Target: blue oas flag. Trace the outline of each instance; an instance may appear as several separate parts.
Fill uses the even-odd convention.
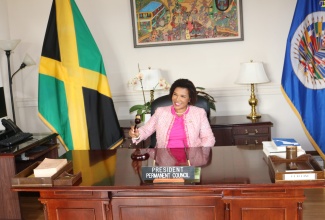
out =
[[[79,149],[83,150],[94,149],[102,149],[113,148],[119,145],[122,141],[122,134],[114,107],[108,82],[101,54],[74,0],[54,0],[52,5],[42,51],[39,69],[39,80],[38,103],[39,115],[46,125],[53,131],[59,134],[59,138],[67,150]]]
[[[293,109],[298,116],[310,141],[321,156],[325,158],[324,151],[325,153],[325,0],[298,0],[288,38],[282,77],[282,91]]]

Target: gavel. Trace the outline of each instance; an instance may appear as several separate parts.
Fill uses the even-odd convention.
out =
[[[149,154],[146,152],[147,153],[142,153],[140,149],[141,148],[136,147],[135,151],[131,154],[131,157],[133,161],[143,161],[148,159],[149,158]],[[139,123],[140,125],[141,121],[141,116],[137,114],[135,118],[135,120],[134,131],[135,131]],[[137,144],[136,146],[138,146]],[[133,162],[132,164],[134,164]],[[138,163],[137,165],[139,165]]]
[[[137,114],[135,118],[135,122],[134,131],[136,130],[137,126],[137,125],[141,123],[141,116]]]

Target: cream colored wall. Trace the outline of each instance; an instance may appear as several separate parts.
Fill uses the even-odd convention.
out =
[[[198,86],[205,87],[209,93],[215,97],[217,109],[212,115],[246,115],[251,111],[247,102],[250,93],[248,87],[234,84],[241,62],[247,62],[252,59],[263,62],[271,83],[258,85],[257,94],[259,99],[258,112],[270,115],[274,124],[272,131],[272,136],[283,137],[294,137],[303,145],[306,150],[313,150],[297,118],[285,100],[280,90],[282,70],[287,36],[290,27],[296,0],[243,0],[244,41],[221,43],[195,44],[189,45],[134,48],[131,21],[130,0],[75,0],[87,23],[100,49],[103,56],[118,117],[122,119],[134,118],[128,114],[129,107],[142,101],[141,94],[131,90],[126,86],[128,79],[137,73],[138,62],[142,68],[152,67],[161,69],[165,77],[170,82],[182,77],[191,79]],[[27,51],[38,63],[40,57],[42,45],[52,0],[0,0],[0,6],[7,6],[10,35],[12,39],[18,38],[22,40],[12,56],[12,69],[18,68]],[[17,123],[25,130],[36,132],[48,130],[39,119],[37,115],[38,66],[23,69],[14,79],[14,87]],[[7,82],[5,65],[6,60],[4,54],[0,53],[1,71],[3,82]],[[3,28],[6,24],[0,23],[0,32]],[[4,16],[0,13],[0,18]]]

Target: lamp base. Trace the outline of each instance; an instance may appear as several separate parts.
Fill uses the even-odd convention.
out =
[[[253,114],[251,114],[247,115],[247,118],[250,119],[256,119],[261,118],[261,115],[257,114],[251,115]]]
[[[256,111],[256,107],[258,103],[258,99],[256,98],[255,93],[254,84],[251,84],[251,95],[249,100],[248,101],[248,102],[251,107],[251,113],[248,115],[247,116],[248,119],[252,119],[252,120],[256,119],[261,118],[261,115],[257,114]]]

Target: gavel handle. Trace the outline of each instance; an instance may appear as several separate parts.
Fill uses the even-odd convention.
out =
[[[134,131],[134,133],[137,127],[137,125],[141,123],[141,119],[139,115],[136,115],[135,122]]]

